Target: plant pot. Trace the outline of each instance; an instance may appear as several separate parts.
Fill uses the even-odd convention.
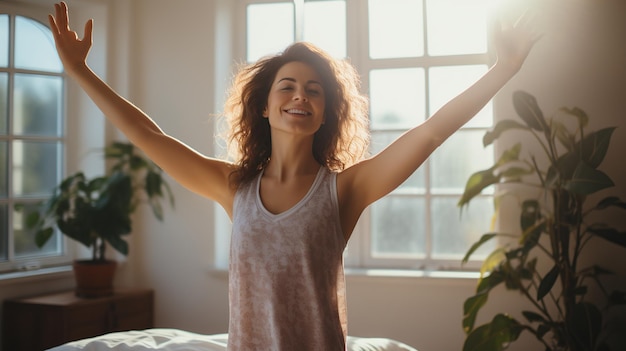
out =
[[[73,264],[73,268],[76,284],[75,294],[79,297],[86,298],[95,298],[113,295],[113,280],[117,265],[116,261],[107,260],[103,261],[85,260],[76,260]]]

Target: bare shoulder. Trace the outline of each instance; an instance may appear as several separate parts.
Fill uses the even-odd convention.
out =
[[[157,158],[161,162],[157,162],[167,173],[181,185],[190,191],[219,203],[226,211],[230,215],[232,211],[232,205],[236,188],[231,180],[231,175],[236,168],[236,166],[230,162],[223,160],[206,156],[187,148],[178,148],[177,152],[171,153],[174,147],[166,152],[162,152]]]
[[[236,170],[236,166],[232,163],[224,160],[208,157],[204,157],[200,162],[200,174],[190,183],[195,185],[195,189],[191,189],[195,192],[205,196],[219,203],[230,214],[232,211],[232,205],[237,188],[236,184],[232,181],[232,173]]]

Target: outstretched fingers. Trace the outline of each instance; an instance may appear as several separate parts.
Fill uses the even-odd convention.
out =
[[[543,35],[543,33],[539,33],[536,31],[537,13],[536,11],[531,11],[530,9],[526,9],[526,10],[517,20],[513,27],[513,28],[527,32],[530,38],[533,43],[540,39]]]
[[[93,20],[89,20],[85,23],[84,30],[84,35],[82,39],[79,39],[78,34],[70,28],[69,23],[68,7],[65,2],[61,2],[54,5],[55,8],[54,15],[49,15],[50,26],[53,33],[57,51],[65,67],[68,72],[85,65],[87,56],[92,45],[93,39],[92,35],[93,29]]]
[[[55,16],[57,27],[59,30],[59,32],[64,31],[69,31],[69,17],[67,4],[65,2],[61,2],[54,5],[55,7]]]
[[[93,19],[89,19],[85,24],[84,31],[83,39],[80,41],[88,41],[90,46],[92,39],[93,23]]]

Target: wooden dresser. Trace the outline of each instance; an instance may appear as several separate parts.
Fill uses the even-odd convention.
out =
[[[112,296],[86,299],[76,297],[72,291],[33,297],[5,300],[3,310],[3,351],[41,351],[67,342],[99,335],[116,331],[139,330],[153,327],[153,308],[154,296],[152,290],[117,290]]]

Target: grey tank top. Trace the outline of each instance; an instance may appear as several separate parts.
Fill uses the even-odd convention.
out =
[[[241,186],[235,195],[233,211],[233,230],[231,240],[229,271],[229,297],[230,309],[228,351],[320,351],[346,350],[347,320],[343,266],[343,251],[346,244],[340,225],[336,185],[336,174],[322,167],[307,194],[289,210],[274,215],[264,207],[259,195],[261,174],[254,180]]]

